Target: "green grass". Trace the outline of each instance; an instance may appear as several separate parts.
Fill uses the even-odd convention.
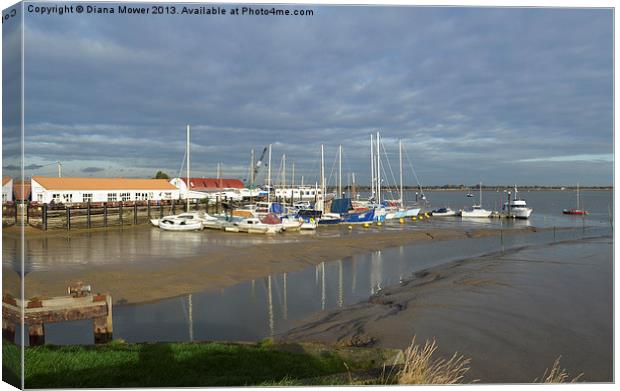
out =
[[[370,364],[344,358],[335,351],[307,352],[303,349],[293,352],[278,349],[269,343],[252,345],[208,343],[174,343],[128,344],[114,342],[108,345],[94,346],[44,346],[27,348],[25,354],[25,384],[27,388],[64,388],[85,387],[90,388],[113,387],[157,387],[272,385],[292,385],[303,384],[305,380],[349,371],[346,369],[366,369]],[[18,355],[19,349],[16,345],[4,343],[3,348],[4,357]]]

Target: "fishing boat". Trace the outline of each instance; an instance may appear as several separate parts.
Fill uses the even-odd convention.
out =
[[[491,217],[492,211],[487,210],[482,207],[482,193],[481,182],[480,187],[479,193],[480,197],[478,205],[474,204],[471,210],[461,210],[461,217],[470,218],[486,218]]]
[[[432,216],[437,217],[449,217],[456,216],[457,212],[448,207],[442,207],[431,211]]]
[[[588,213],[585,209],[581,209],[580,200],[580,196],[579,185],[578,183],[576,191],[577,197],[577,207],[575,208],[564,209],[562,214],[575,215],[587,215]]]
[[[521,199],[518,195],[518,191],[516,185],[514,187],[514,198],[508,201],[504,207],[506,209],[508,209],[508,213],[510,217],[528,219],[532,213],[533,209],[528,207],[525,200]]]

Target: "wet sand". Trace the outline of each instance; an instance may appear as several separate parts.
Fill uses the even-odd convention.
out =
[[[242,282],[277,273],[296,271],[322,262],[391,247],[422,241],[460,239],[500,235],[499,231],[492,229],[465,230],[451,229],[435,229],[408,231],[381,229],[375,227],[368,230],[356,229],[352,232],[331,236],[311,236],[299,235],[300,240],[238,246],[227,246],[214,250],[203,256],[180,257],[167,261],[125,264],[119,263],[90,265],[80,268],[55,265],[53,270],[31,271],[25,275],[26,298],[64,295],[69,282],[82,281],[90,284],[96,292],[110,293],[117,304],[124,304],[154,301],[200,291],[221,289]],[[18,274],[8,265],[3,265],[3,289],[5,293],[19,292]],[[537,230],[534,228],[504,229],[504,235],[528,233]],[[60,234],[51,232],[55,236]]]
[[[283,340],[317,341],[338,344],[406,349],[415,334],[417,342],[435,338],[439,347],[438,354],[447,358],[457,350],[473,360],[466,381],[477,379],[484,383],[527,383],[541,377],[559,355],[562,367],[574,376],[584,372],[583,380],[593,382],[613,382],[613,238],[607,237],[524,248],[451,263],[419,272],[401,284],[382,290],[368,300],[341,310],[321,312],[279,337]]]

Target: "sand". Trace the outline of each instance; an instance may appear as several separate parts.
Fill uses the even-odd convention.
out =
[[[473,360],[466,381],[479,380],[484,383],[527,383],[541,377],[558,356],[562,356],[561,363],[573,376],[584,373],[583,379],[592,382],[613,382],[613,238],[597,238],[524,248],[448,264],[418,272],[400,285],[387,288],[365,301],[341,310],[325,311],[317,314],[279,337],[280,340],[311,341],[333,343],[349,346],[368,346],[405,349],[415,335],[418,342],[435,338],[439,346],[439,356],[448,357],[457,350]]]

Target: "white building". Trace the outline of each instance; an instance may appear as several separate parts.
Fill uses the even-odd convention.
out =
[[[3,176],[2,181],[2,202],[12,202],[13,200],[13,180],[11,177],[7,176]]]
[[[315,187],[307,186],[297,186],[299,187],[287,188],[275,188],[275,197],[285,199],[293,199],[293,201],[313,201],[321,196],[321,190]]]
[[[124,202],[154,200],[152,201],[167,200],[177,200],[181,197],[179,189],[164,179],[140,179],[118,178],[100,178],[52,177],[32,176],[32,201],[43,203],[61,203],[65,204],[93,202],[94,203],[123,201]]]

